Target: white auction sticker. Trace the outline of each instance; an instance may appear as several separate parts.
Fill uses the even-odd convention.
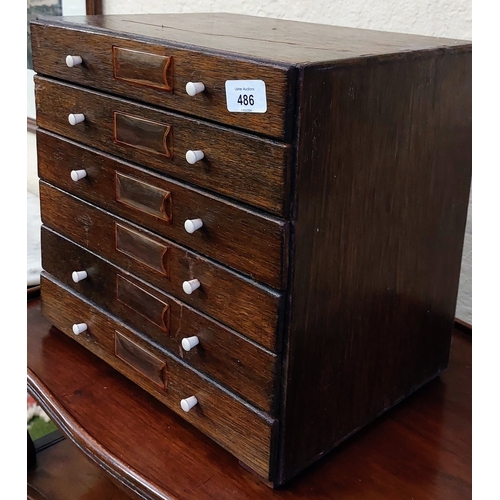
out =
[[[229,80],[225,82],[226,98],[227,108],[229,112],[252,113],[265,113],[267,109],[266,89],[265,82],[261,80]]]

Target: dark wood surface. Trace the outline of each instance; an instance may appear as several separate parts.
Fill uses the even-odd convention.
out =
[[[288,224],[282,220],[273,218],[198,190],[96,151],[39,130],[37,135],[38,173],[40,178],[83,199],[168,238],[250,276],[277,288],[286,288],[288,251],[287,244]],[[199,218],[203,221],[203,226],[191,235],[184,228],[185,220]],[[77,182],[73,181],[70,176],[71,171],[83,169],[88,173],[86,177]]]
[[[86,0],[86,14],[90,16],[93,15],[102,15],[102,0]]]
[[[63,287],[46,274],[42,272],[42,313],[54,326],[123,374],[204,433],[220,444],[266,480],[272,471],[271,460],[275,453],[273,447],[276,427],[274,419],[255,408],[167,352],[162,350],[115,318],[109,315]],[[198,402],[189,412],[182,411],[181,400],[195,395]],[[87,330],[75,336],[72,327],[75,323],[86,323]],[[121,393],[108,395],[120,399]]]
[[[445,52],[433,51],[421,56],[410,55],[392,61],[306,68],[301,77],[295,188],[296,193],[290,265],[289,327],[283,368],[284,398],[280,418],[282,443],[280,463],[284,481],[446,368],[455,312],[472,168],[471,50]]]
[[[41,181],[40,185],[41,221],[50,228],[109,261],[214,318],[273,351],[279,346],[278,337],[282,294],[247,279],[243,275],[232,272],[227,268],[128,222],[69,195]],[[198,279],[202,285],[190,295],[185,294],[182,287],[184,280]],[[42,268],[45,254],[53,250],[58,256],[58,248],[51,249],[42,246]]]
[[[49,248],[57,248],[59,252],[46,252],[43,258],[44,269],[62,283],[90,300],[154,342],[241,396],[264,411],[275,412],[278,401],[276,383],[279,379],[280,357],[261,347],[242,336],[171,296],[166,294],[49,230],[44,228],[42,232],[43,246]],[[200,344],[188,352],[184,351],[181,346],[182,338],[194,336],[198,337]],[[86,270],[89,277],[75,284],[72,278],[73,270]]]
[[[290,156],[290,149],[288,145],[250,135],[128,101],[36,76],[35,81],[38,126],[45,129],[143,166],[266,210],[278,215],[284,214],[287,203],[287,179]],[[136,147],[151,134],[147,123],[157,123],[171,126],[171,141],[168,145],[170,157],[152,150],[156,145]],[[115,111],[133,117],[140,117],[144,126],[142,131],[138,126],[129,134],[128,143],[117,142],[114,117]],[[187,163],[185,155],[188,150],[203,150],[206,157],[193,165]],[[85,122],[72,126],[68,121],[69,113],[84,113]],[[60,155],[69,154],[58,149],[55,153]]]
[[[290,121],[293,111],[295,70],[292,65],[271,63],[266,61],[255,62],[240,55],[236,57],[192,47],[188,48],[183,44],[166,42],[162,39],[147,39],[124,37],[122,33],[112,31],[93,33],[85,25],[77,26],[79,16],[73,16],[70,21],[72,29],[67,31],[68,19],[53,18],[45,21],[36,21],[31,24],[34,69],[38,74],[49,76],[145,102],[161,107],[180,111],[187,114],[226,124],[272,137],[287,140],[291,135]],[[117,67],[113,47],[135,51],[137,64],[153,55],[171,58],[173,62],[169,67],[171,90],[165,90],[117,78]],[[261,80],[266,83],[267,113],[231,113],[227,111],[225,85],[225,80]],[[187,94],[185,88],[188,81],[205,83],[205,91],[192,97]],[[84,63],[69,69],[64,62],[68,54],[81,56]],[[130,17],[131,22],[128,27],[132,28],[138,23]],[[147,31],[153,35],[154,27],[149,26]],[[145,73],[137,67],[136,72]]]
[[[263,261],[254,237],[247,240],[257,253],[244,262],[245,276],[225,267],[223,257],[212,260],[133,223],[41,181],[42,220],[48,227],[275,352],[285,353],[276,383],[279,393],[277,461],[266,436],[262,449],[246,453],[244,462],[277,486],[283,484],[340,443],[438,375],[447,366],[470,181],[471,153],[471,43],[213,14],[201,33],[202,16],[110,17],[53,20],[36,22],[33,52],[39,56],[40,73],[54,78],[36,77],[38,125],[43,128],[153,170],[283,216],[290,226],[285,244],[270,235],[270,262]],[[266,116],[237,116],[224,110],[222,80],[235,72],[269,75],[270,107]],[[143,372],[149,384],[163,385],[166,362],[156,351],[112,332],[107,320],[101,320],[104,330],[115,339],[115,353]],[[176,94],[176,66],[182,76],[187,61],[207,70],[209,89],[192,100]],[[218,176],[186,166],[185,155],[195,139],[214,146],[207,151]],[[88,46],[85,63],[69,73],[63,62],[63,53]],[[55,292],[46,306],[52,321],[64,330]],[[197,278],[203,286],[190,296],[182,294],[183,280]],[[193,115],[261,134],[251,135],[193,119]],[[86,114],[86,121],[72,128],[66,121],[69,112]],[[188,113],[191,118],[151,107],[137,101]],[[55,244],[42,250],[63,257]],[[151,197],[141,195],[141,204],[151,209]],[[236,456],[237,441],[223,442]],[[269,140],[263,136],[285,139],[291,145]],[[166,192],[154,186],[154,198]],[[160,105],[156,91],[167,97]],[[276,258],[289,248],[289,258]],[[73,300],[65,289],[63,300]],[[224,27],[209,27],[218,20]]]
[[[37,461],[36,466],[27,469],[27,494],[28,500],[122,500],[129,497],[123,488],[118,486],[107,473],[93,462],[68,439],[56,440],[49,446],[37,451],[36,457]],[[136,496],[132,498],[140,498]]]
[[[140,492],[145,498],[195,500],[309,499],[313,500],[348,499],[372,499],[459,500],[471,498],[472,462],[472,392],[471,339],[457,330],[452,337],[450,364],[440,377],[420,390],[301,474],[280,490],[271,490],[238,464],[236,459],[92,354],[54,328],[41,316],[39,300],[28,303],[28,388],[58,425],[94,461],[133,491]],[[68,461],[59,467],[77,466],[73,473],[91,469],[90,485],[100,473],[84,463]],[[70,489],[56,500],[76,500]],[[67,486],[60,480],[47,482],[53,488]],[[81,475],[74,480],[81,484]]]
[[[152,42],[163,42],[199,48],[209,53],[213,51],[232,54],[242,57],[258,59],[260,62],[271,61],[275,64],[307,64],[323,61],[344,60],[374,56],[395,55],[410,51],[423,51],[437,47],[450,48],[471,43],[465,41],[362,29],[224,13],[187,13],[175,14],[113,15],[89,17],[80,16],[68,18],[62,17],[52,20],[54,24],[79,28],[100,33],[112,33],[123,34]]]
[[[33,285],[35,286],[31,286],[27,287],[27,299],[28,301],[32,300],[37,299],[40,297],[40,285]]]
[[[102,15],[102,0],[86,0],[86,15]],[[27,119],[27,132],[36,132],[37,127],[36,124],[36,119],[29,117]]]

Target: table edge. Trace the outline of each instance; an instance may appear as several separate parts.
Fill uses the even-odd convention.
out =
[[[116,480],[141,497],[150,500],[180,500],[174,496],[166,496],[157,485],[149,480],[116,456],[98,442],[58,401],[47,387],[28,366],[27,373],[27,385],[28,391],[47,414],[69,439],[90,459]]]

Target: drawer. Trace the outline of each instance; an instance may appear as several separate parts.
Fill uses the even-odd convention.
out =
[[[281,289],[286,288],[287,236],[287,222],[272,218],[181,184],[107,155],[39,130],[37,135],[38,171],[40,178],[46,181],[157,233],[208,256],[274,288]],[[190,235],[185,228],[185,221],[201,219],[203,226]],[[71,171],[84,169],[87,176],[75,182],[71,177]]]
[[[40,195],[42,223],[78,244],[199,310],[271,350],[276,351],[279,341],[283,302],[282,294],[250,280],[226,268],[180,246],[79,199],[41,181],[40,186]],[[192,280],[197,280],[200,286],[194,290]],[[191,282],[191,291],[186,283]],[[42,248],[42,254],[49,250]],[[184,288],[192,293],[185,293]]]
[[[281,216],[285,216],[288,197],[288,177],[290,157],[290,147],[283,144],[159,110],[121,99],[35,76],[35,86],[37,106],[37,123],[40,127],[162,173],[180,179]],[[202,151],[205,157],[191,165],[186,159],[187,151]],[[84,114],[85,120],[73,126],[68,121],[69,114]]]
[[[277,430],[277,421],[255,409],[239,398],[168,353],[160,349],[135,332],[53,279],[44,272],[41,277],[42,299],[42,313],[54,326],[102,359],[163,403],[169,408],[217,442],[263,477],[269,477],[273,438]],[[197,404],[186,413],[181,407],[181,401],[193,396],[197,399]],[[73,333],[73,324],[86,324],[87,330],[77,335]]]
[[[279,369],[279,357],[245,338],[241,335],[188,306],[170,295],[164,293],[46,228],[42,226],[41,240],[44,251],[42,258],[43,269],[65,285],[84,296],[175,355],[182,358],[190,365],[209,376],[261,409],[269,413],[274,413],[276,399],[275,386]],[[182,341],[195,336],[199,343],[188,351],[182,347]],[[77,282],[72,279],[73,272],[83,270],[87,273],[86,277]]]
[[[105,33],[102,24],[97,30],[82,23],[81,28],[72,21],[70,29],[64,29],[64,20],[37,20],[31,24],[33,63],[36,73],[75,83],[174,110],[277,138],[290,140],[293,105],[295,67],[290,64],[273,64],[247,59],[240,55],[209,52],[199,48],[180,47],[161,39],[163,26],[148,25],[140,40],[132,40],[122,34]],[[226,80],[262,80],[265,84],[267,111],[263,113],[228,112],[225,85]],[[186,83],[193,82],[204,82],[205,91],[192,97],[186,93]],[[69,68],[65,61],[68,55],[79,55],[83,63]],[[131,21],[129,27],[135,26]]]

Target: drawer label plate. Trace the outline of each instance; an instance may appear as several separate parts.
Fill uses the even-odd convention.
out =
[[[170,309],[169,305],[151,294],[147,291],[117,273],[116,276],[116,299],[123,304],[150,321],[167,333],[169,329]]]
[[[172,61],[171,57],[113,46],[113,75],[115,79],[129,83],[151,87],[172,92],[173,88]]]
[[[172,198],[170,192],[120,172],[115,171],[116,201],[128,206],[141,212],[163,220],[170,225],[172,220]]]
[[[266,86],[264,80],[228,80],[225,82],[226,100],[227,108],[229,112],[246,113],[265,113],[267,109]]]
[[[169,246],[154,240],[136,231],[115,223],[115,246],[116,250],[130,257],[136,261],[147,266],[152,269],[169,278]]]
[[[163,389],[167,390],[167,366],[165,361],[161,360],[141,346],[118,331],[115,331],[115,356],[126,363]]]

